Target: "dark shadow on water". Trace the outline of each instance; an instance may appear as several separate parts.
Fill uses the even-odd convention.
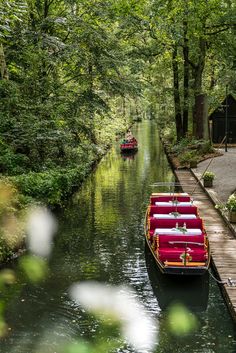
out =
[[[182,304],[190,310],[194,312],[199,312],[207,310],[209,291],[209,275],[208,271],[204,276],[172,276],[162,274],[157,266],[155,261],[146,243],[145,245],[145,254],[146,264],[147,270],[152,288],[155,296],[156,296],[159,306],[163,310],[167,309],[170,305],[177,302]]]
[[[123,160],[134,160],[135,158],[136,153],[137,155],[138,150],[133,150],[131,151],[125,151],[125,152],[123,151],[120,153]]]

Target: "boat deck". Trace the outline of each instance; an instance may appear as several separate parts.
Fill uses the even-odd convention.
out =
[[[218,280],[226,283],[220,284],[226,303],[235,321],[236,319],[236,239],[234,233],[225,222],[221,215],[215,207],[213,202],[200,184],[198,184],[196,179],[190,170],[175,170],[175,174],[184,191],[192,195],[194,199],[194,203],[198,208],[200,217],[202,217],[204,221],[204,225],[209,238],[212,258],[212,263],[215,270],[218,275]],[[230,283],[230,279],[232,279],[231,285]]]

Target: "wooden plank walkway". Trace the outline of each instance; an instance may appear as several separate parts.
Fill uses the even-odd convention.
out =
[[[220,284],[221,289],[227,305],[231,313],[234,320],[236,321],[236,238],[234,232],[227,225],[222,217],[216,209],[212,201],[199,183],[198,185],[196,179],[190,170],[175,170],[175,175],[181,185],[184,192],[187,192],[193,196],[194,202],[199,209],[199,215],[203,218],[205,227],[209,238],[212,257],[212,263],[220,281],[227,282],[224,284]],[[228,280],[230,277],[233,282],[231,286]]]

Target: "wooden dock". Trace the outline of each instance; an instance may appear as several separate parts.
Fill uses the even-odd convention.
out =
[[[225,221],[222,216],[215,207],[214,202],[201,185],[190,170],[175,170],[175,175],[181,185],[184,192],[187,192],[193,196],[194,202],[199,209],[199,213],[203,220],[209,238],[212,258],[212,264],[217,275],[217,279],[222,282],[225,284],[220,284],[221,289],[227,305],[231,313],[234,320],[236,321],[236,239],[235,234]],[[230,285],[230,279],[232,280]]]

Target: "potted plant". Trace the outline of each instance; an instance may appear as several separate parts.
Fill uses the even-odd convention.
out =
[[[203,175],[203,181],[204,187],[212,187],[213,185],[213,181],[215,177],[215,174],[212,172],[206,171]]]
[[[236,223],[236,194],[231,194],[228,199],[225,206],[229,213],[229,221],[233,223]]]

